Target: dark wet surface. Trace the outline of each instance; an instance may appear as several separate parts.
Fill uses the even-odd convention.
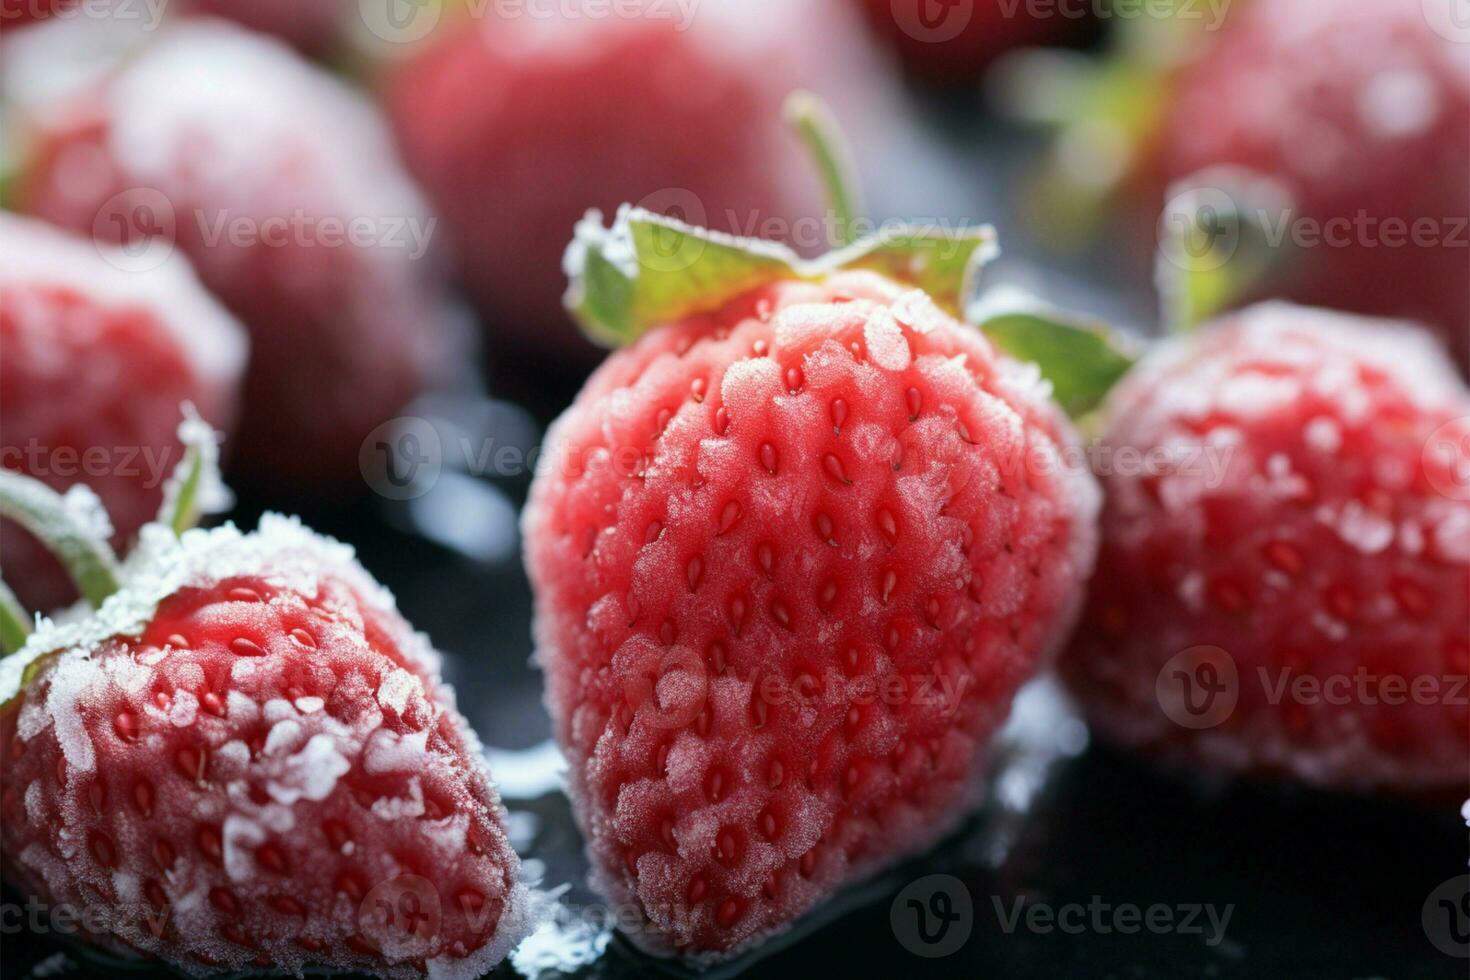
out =
[[[1467,976],[1467,962],[1439,952],[1430,937],[1454,943],[1446,909],[1426,928],[1421,915],[1435,887],[1466,870],[1466,830],[1455,809],[1339,798],[1277,787],[1205,788],[1167,777],[1088,741],[1054,693],[1046,689],[1029,694],[994,777],[989,802],[941,847],[851,891],[763,953],[722,967],[718,975],[1060,978],[1451,978]],[[537,673],[530,664],[529,590],[520,566],[514,519],[525,478],[462,476],[441,482],[417,503],[362,503],[306,515],[320,530],[355,542],[364,563],[395,592],[406,615],[442,648],[463,709],[490,749],[512,813],[512,836],[546,888],[569,884],[561,932],[542,935],[538,947],[555,964],[607,950],[573,975],[611,979],[681,971],[642,956],[598,927],[596,897],[584,886],[585,862],[564,796],[549,787],[556,759],[544,744],[549,731]],[[78,977],[158,970],[95,962],[47,937],[14,930],[15,913],[8,913],[3,938],[4,977]],[[941,889],[954,910],[969,902],[969,934],[956,951],[936,959],[916,956],[910,897],[935,910]],[[430,506],[502,515],[507,526],[467,538],[474,559],[421,537],[412,514]],[[485,413],[511,437],[536,438],[536,425],[510,408]],[[251,522],[256,508],[246,505],[238,520]],[[519,975],[508,962],[498,975]],[[499,503],[468,502],[485,494]]]

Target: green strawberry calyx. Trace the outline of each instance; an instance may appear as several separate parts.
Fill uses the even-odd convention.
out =
[[[921,290],[956,319],[974,322],[1002,352],[1018,360],[1035,363],[1063,409],[1076,418],[1090,413],[1137,358],[1105,325],[1008,292],[994,291],[984,302],[972,307],[981,269],[1000,253],[995,232],[990,225],[954,229],[934,225],[894,224],[858,238],[861,205],[849,148],[827,106],[810,93],[797,92],[787,101],[786,118],[811,155],[828,193],[830,213],[841,247],[816,260],[805,260],[784,245],[709,231],[626,204],[608,229],[600,212],[591,210],[579,225],[564,262],[571,283],[564,302],[591,339],[611,347],[630,343],[652,328],[719,309],[739,297],[776,281],[820,281],[840,271],[866,270]]]
[[[1139,359],[1133,344],[1102,321],[1062,310],[1019,290],[999,286],[978,299],[966,313],[997,349],[1018,361],[1035,363],[1052,388],[1053,399],[1073,418],[1082,418],[1097,409],[1112,388]]]
[[[778,281],[820,281],[839,271],[869,270],[922,290],[957,317],[973,295],[981,267],[999,253],[995,231],[989,226],[953,230],[921,225],[892,225],[815,260],[805,260],[783,244],[713,232],[630,205],[622,206],[610,228],[604,227],[602,213],[593,209],[578,226],[564,263],[571,282],[564,303],[589,337],[606,346],[627,345],[652,328],[721,308],[737,297]]]
[[[125,566],[118,559],[109,542],[114,529],[98,496],[84,484],[73,485],[63,495],[31,476],[0,469],[0,514],[26,529],[57,557],[88,604],[95,610],[126,586]],[[204,514],[222,512],[233,503],[219,476],[217,433],[199,416],[192,405],[185,402],[177,435],[185,450],[165,488],[163,505],[154,523],[176,538],[194,526]],[[0,654],[11,655],[29,643],[33,620],[8,586],[0,580]]]

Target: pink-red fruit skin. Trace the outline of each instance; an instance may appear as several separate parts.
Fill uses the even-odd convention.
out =
[[[58,645],[20,696],[0,711],[0,829],[5,877],[20,893],[50,906],[76,909],[87,940],[118,952],[160,959],[195,975],[270,966],[294,973],[313,965],[393,977],[478,978],[526,932],[528,898],[475,737],[437,675],[438,657],[341,546],[319,539],[284,518],[267,516],[259,534],[243,537],[231,527],[186,536],[187,565],[153,563],[142,588],[168,592],[134,628],[108,638],[109,624],[126,624],[140,601],[125,590],[79,629],[49,628]]]
[[[1465,446],[1470,445],[1470,397],[1429,337],[1409,326],[1273,303],[1234,314],[1149,356],[1109,398],[1100,458],[1114,461],[1101,475],[1105,496],[1102,547],[1083,626],[1063,660],[1063,674],[1099,735],[1189,771],[1290,778],[1329,789],[1413,793],[1460,792],[1470,777],[1470,718],[1464,682],[1470,666],[1470,504]]]
[[[536,591],[536,636],[557,736],[569,760],[571,789],[600,887],[614,902],[635,902],[649,920],[632,938],[654,952],[722,957],[780,931],[843,885],[937,839],[971,804],[987,745],[1019,686],[1036,672],[1070,628],[1094,554],[1096,488],[1086,467],[1062,463],[1075,438],[1034,371],[998,356],[978,332],[953,320],[921,293],[862,272],[838,274],[819,284],[779,283],[746,294],[723,309],[655,330],[607,360],[555,428],[524,521],[527,566]]]
[[[564,369],[591,365],[602,353],[581,336],[561,306],[566,283],[561,264],[568,232],[591,206],[610,214],[626,201],[698,225],[736,234],[784,240],[810,252],[835,247],[817,221],[823,207],[820,189],[796,139],[782,121],[782,104],[793,89],[812,88],[832,102],[858,136],[872,129],[872,93],[887,77],[871,65],[871,51],[845,0],[708,0],[695,7],[687,23],[648,3],[643,17],[606,19],[576,14],[574,2],[551,20],[488,13],[484,18],[445,21],[438,32],[383,75],[382,96],[406,159],[440,214],[464,284],[481,312],[492,344]]]
[[[1435,28],[1436,9],[1451,17],[1453,4],[1442,0],[1267,0],[1233,8],[1221,30],[1205,39],[1202,55],[1179,72],[1160,136],[1158,157],[1162,186],[1190,178],[1207,168],[1238,165],[1277,182],[1293,197],[1290,212],[1267,214],[1271,234],[1285,239],[1268,295],[1365,314],[1412,319],[1432,327],[1452,350],[1462,374],[1470,370],[1470,186],[1470,46]],[[1157,185],[1147,210],[1156,215],[1164,194]]]
[[[34,141],[16,185],[21,209],[102,241],[119,242],[147,255],[174,249],[190,258],[204,284],[247,326],[252,340],[244,410],[230,457],[237,481],[305,497],[360,487],[358,448],[375,427],[393,418],[437,376],[446,353],[445,298],[433,261],[434,226],[426,205],[403,171],[382,121],[362,97],[273,40],[210,19],[169,24],[104,80],[58,101],[27,108]]]
[[[163,483],[184,455],[177,433],[183,402],[190,402],[215,429],[228,434],[234,421],[247,352],[244,331],[204,290],[181,257],[147,271],[127,271],[128,256],[39,223],[0,213],[0,378],[0,466],[35,477],[61,492],[80,482],[96,492],[113,520],[115,548],[126,549],[141,526],[156,515],[163,498]],[[76,591],[60,565],[25,531],[8,521],[3,525],[5,578],[28,608],[50,610],[76,597]]]

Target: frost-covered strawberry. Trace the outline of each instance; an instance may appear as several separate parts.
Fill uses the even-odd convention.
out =
[[[454,707],[452,691],[438,678],[438,654],[398,615],[391,597],[357,565],[349,548],[319,537],[291,519],[267,515],[253,534],[230,527],[182,534],[158,523],[146,526],[140,548],[120,571],[99,541],[89,547],[65,505],[38,484],[0,473],[0,504],[62,541],[90,598],[107,597],[96,612],[63,625],[45,622],[0,667],[0,838],[5,876],[12,886],[49,906],[75,909],[89,941],[120,953],[160,959],[193,974],[271,967],[297,973],[314,965],[395,977],[478,977],[502,958],[527,930],[530,904],[476,737]],[[24,623],[7,604],[5,637],[11,642]],[[198,469],[179,484],[178,500],[186,498]]]
[[[1016,693],[1069,630],[1094,553],[1096,489],[1085,468],[1064,463],[1076,437],[1035,370],[1000,356],[980,332],[955,320],[955,307],[993,242],[988,233],[934,236],[914,229],[859,243],[811,264],[774,245],[718,237],[627,208],[609,232],[595,215],[582,225],[568,260],[575,277],[568,305],[596,336],[633,341],[606,361],[553,430],[525,518],[526,561],[536,592],[536,637],[556,733],[569,760],[572,794],[601,888],[614,902],[634,901],[650,921],[633,939],[654,952],[725,956],[780,931],[844,884],[934,841],[966,811],[991,737]]]
[[[1470,289],[1464,284],[1470,260],[1470,123],[1470,45],[1438,33],[1429,16],[1437,0],[1269,0],[1243,5],[1212,44],[1177,77],[1159,139],[1162,179],[1183,180],[1207,167],[1238,165],[1280,182],[1290,196],[1291,211],[1280,216],[1292,231],[1277,293],[1298,301],[1369,314],[1404,317],[1434,326],[1462,360],[1470,354]]]
[[[443,295],[426,251],[434,228],[424,203],[399,167],[389,140],[370,105],[278,44],[219,22],[174,24],[124,61],[103,83],[56,103],[21,106],[28,128],[27,155],[16,193],[23,209],[103,239],[166,250],[171,243],[190,258],[204,284],[244,321],[253,339],[242,426],[231,457],[250,478],[309,492],[354,478],[359,443],[375,426],[396,415],[430,378],[443,353]]]
[[[1407,326],[1283,304],[1269,304],[1233,314],[1152,354],[1115,390],[1106,406],[1100,459],[1114,461],[1101,475],[1106,496],[1102,546],[1084,623],[1064,660],[1064,673],[1093,726],[1105,737],[1191,770],[1286,776],[1327,788],[1412,792],[1463,789],[1470,774],[1470,718],[1464,681],[1470,670],[1470,531],[1470,396],[1428,336]]]
[[[972,82],[1002,53],[1025,46],[1060,43],[1078,38],[1088,29],[1089,12],[1081,5],[1057,4],[1041,8],[1025,3],[1011,3],[1006,0],[858,0],[874,29],[895,48],[909,71],[924,79],[945,84]]]
[[[59,491],[82,484],[100,496],[111,517],[115,547],[125,547],[162,504],[164,480],[183,455],[183,446],[176,436],[181,403],[191,402],[211,425],[227,432],[232,424],[247,351],[244,330],[201,287],[181,256],[148,271],[128,271],[130,256],[36,222],[0,212],[0,420],[0,467],[34,476]],[[53,609],[75,595],[61,567],[23,530],[6,522],[1,566],[28,606]]]
[[[587,364],[597,352],[582,339],[561,306],[565,236],[589,206],[611,211],[629,199],[686,221],[733,233],[781,238],[821,252],[831,244],[816,222],[802,231],[795,222],[820,212],[820,191],[781,120],[781,103],[794,88],[812,88],[836,103],[859,129],[882,77],[844,0],[707,0],[691,7],[687,23],[674,5],[649,1],[641,17],[606,17],[575,2],[559,5],[553,18],[487,9],[479,19],[445,17],[439,32],[386,73],[382,95],[409,164],[438,209],[455,250],[463,281],[484,314],[492,342],[556,361]]]
[[[1470,290],[1464,286],[1470,253],[1470,124],[1470,46],[1457,30],[1455,0],[1254,0],[1229,6],[1229,16],[1217,26],[1199,10],[1163,25],[1146,17],[1123,33],[1122,55],[1078,90],[1063,110],[1071,125],[1056,147],[1054,172],[1043,199],[1060,220],[1089,210],[1082,202],[1126,184],[1138,227],[1151,235],[1164,201],[1189,183],[1232,195],[1241,178],[1271,181],[1283,195],[1261,215],[1272,240],[1270,275],[1240,301],[1276,297],[1369,315],[1410,319],[1432,327],[1454,352],[1463,373],[1470,353]],[[1217,192],[1216,207],[1229,206]]]

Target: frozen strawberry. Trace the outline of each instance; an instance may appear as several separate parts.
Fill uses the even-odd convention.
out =
[[[32,144],[17,189],[19,204],[28,211],[139,252],[173,246],[192,259],[201,279],[249,328],[253,345],[241,428],[232,458],[249,476],[300,492],[322,491],[355,478],[359,443],[375,426],[394,416],[428,383],[444,354],[444,298],[427,252],[435,224],[396,161],[389,139],[371,108],[338,82],[274,42],[214,21],[173,25],[125,60],[105,82],[57,103],[25,106]]]
[[[83,484],[100,496],[112,517],[114,546],[124,548],[160,507],[165,479],[183,455],[183,446],[176,436],[182,402],[191,402],[211,425],[227,432],[236,415],[236,402],[247,351],[244,330],[201,287],[181,256],[147,271],[130,271],[132,257],[36,222],[0,212],[0,467],[34,476],[58,490]],[[4,523],[4,571],[28,605],[50,610],[76,596],[60,566],[23,529]]]
[[[1290,232],[1275,293],[1298,301],[1368,314],[1410,318],[1434,326],[1463,362],[1470,353],[1470,290],[1465,284],[1470,258],[1470,124],[1470,46],[1435,31],[1427,4],[1394,0],[1270,0],[1241,6],[1203,55],[1179,74],[1159,137],[1164,181],[1185,179],[1207,167],[1236,164],[1281,183],[1291,198],[1291,210],[1279,216]]]
[[[780,238],[819,252],[832,246],[819,221],[820,193],[780,117],[781,102],[796,87],[812,88],[834,100],[858,129],[871,110],[867,96],[881,79],[850,10],[827,0],[710,0],[692,6],[686,23],[676,6],[647,0],[642,17],[607,17],[573,3],[557,5],[553,18],[501,12],[493,4],[479,19],[445,17],[437,34],[386,73],[382,95],[409,164],[442,216],[466,286],[482,310],[492,342],[563,364],[586,364],[596,355],[564,314],[560,264],[567,232],[591,205],[610,212],[623,201],[638,200],[651,210],[727,232]]]
[[[92,614],[64,626],[45,622],[0,667],[0,832],[5,876],[14,887],[49,906],[75,909],[88,941],[120,953],[160,959],[194,975],[268,967],[296,973],[318,966],[395,977],[477,978],[502,958],[528,929],[528,896],[475,735],[454,708],[452,691],[438,678],[438,654],[397,613],[392,598],[357,565],[349,548],[314,535],[294,520],[268,515],[252,535],[228,527],[182,534],[156,523],[145,528],[142,546],[120,573],[102,550],[91,556],[91,584],[121,577],[121,586]],[[60,507],[21,479],[5,475],[0,490],[6,508],[26,509],[55,534]]]
[[[975,81],[998,56],[1019,47],[1069,42],[1083,36],[1089,27],[1090,8],[1085,5],[1054,4],[1043,7],[1004,0],[858,0],[874,30],[894,47],[911,73],[929,81],[952,85]]]
[[[1470,669],[1470,478],[1464,449],[1470,445],[1470,396],[1429,337],[1404,325],[1273,303],[1233,314],[1150,355],[1108,401],[1100,452],[1105,499],[1102,546],[1083,628],[1064,659],[1064,673],[1094,728],[1106,738],[1193,771],[1288,776],[1316,786],[1365,791],[1464,791],[1470,764],[1465,678]]]
[[[349,21],[357,12],[357,0],[176,0],[176,9],[183,13],[220,16],[236,22],[255,31],[275,36],[308,54],[323,55],[331,53],[333,47],[343,40]]]
[[[1470,366],[1470,289],[1464,285],[1470,248],[1470,46],[1455,28],[1453,0],[1261,0],[1229,6],[1222,22],[1199,10],[1165,23],[1148,17],[1125,25],[1119,55],[1080,85],[1042,85],[1072,94],[1052,109],[1067,122],[1036,203],[1056,231],[1097,210],[1098,198],[1124,188],[1135,228],[1152,237],[1165,200],[1192,186],[1213,189],[1216,209],[1255,205],[1249,201],[1230,201],[1240,183],[1267,181],[1279,192],[1278,201],[1256,216],[1269,235],[1270,270],[1241,302],[1276,297],[1369,315],[1415,320],[1433,328],[1452,350],[1463,372]]]
[[[536,592],[536,638],[556,734],[569,761],[572,796],[601,888],[613,902],[636,902],[650,922],[632,938],[654,952],[725,956],[780,931],[840,887],[937,839],[971,804],[988,743],[1019,686],[1040,667],[1071,624],[1093,556],[1096,489],[1085,468],[1063,464],[1076,438],[1033,367],[1012,362],[953,315],[963,287],[993,243],[987,233],[946,237],[910,230],[805,263],[778,246],[711,236],[637,210],[624,210],[610,232],[590,217],[567,259],[575,277],[568,303],[593,334],[613,339],[651,330],[606,361],[553,430],[524,521],[527,566]]]

